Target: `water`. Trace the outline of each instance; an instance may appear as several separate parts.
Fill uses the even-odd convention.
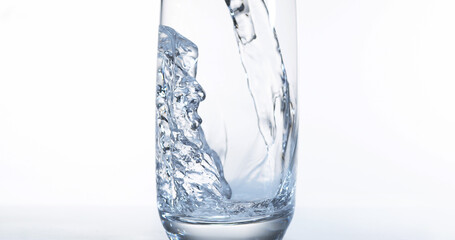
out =
[[[208,146],[202,129],[200,125],[202,121],[197,112],[200,102],[205,99],[205,94],[202,88],[196,80],[198,49],[196,45],[169,27],[160,25],[158,63],[157,98],[156,102],[157,108],[157,177],[159,189],[159,207],[164,210],[182,213],[190,213],[198,209],[207,208],[204,210],[216,211],[224,201],[230,198],[231,190],[223,175],[222,165],[219,156]]]
[[[289,86],[276,32],[270,23],[266,4],[261,0],[225,0],[233,21],[234,31],[237,37],[239,53],[247,78],[246,82],[255,105],[258,127],[267,150],[261,161],[249,171],[248,178],[257,179],[266,178],[279,179],[279,187],[274,198],[257,201],[240,202],[231,199],[232,191],[224,177],[223,168],[219,156],[208,144],[201,126],[202,120],[197,111],[199,106],[205,100],[205,93],[202,87],[197,81],[197,64],[199,52],[195,44],[168,26],[160,26],[159,39],[157,93],[157,150],[157,175],[159,208],[161,212],[171,216],[178,216],[180,221],[224,222],[249,221],[274,216],[282,211],[288,219],[294,186],[289,167],[293,163],[289,152],[296,146],[289,146],[288,141],[293,125],[293,111],[289,96]],[[270,173],[267,169],[267,164],[275,165],[278,160],[281,167]],[[256,60],[261,58],[261,64]],[[251,12],[255,14],[253,19]]]
[[[285,165],[293,160],[287,159],[293,154],[286,154],[289,149],[295,148],[295,146],[288,146],[288,141],[292,128],[292,124],[294,117],[292,113],[292,107],[289,94],[289,85],[278,39],[276,32],[273,26],[269,21],[269,15],[266,3],[262,0],[225,0],[230,11],[237,40],[240,57],[247,77],[248,87],[254,103],[258,122],[258,127],[267,148],[267,151],[261,162],[251,169],[248,175],[251,179],[277,179],[268,170],[264,165],[275,165],[275,162],[280,160]],[[283,168],[277,168],[273,174],[277,176],[283,176]],[[283,187],[287,187],[291,182],[283,183],[287,179],[284,177],[281,181]],[[254,19],[252,16],[251,11],[254,10]]]

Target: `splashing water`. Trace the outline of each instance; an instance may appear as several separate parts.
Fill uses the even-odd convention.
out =
[[[208,145],[205,139],[203,130],[200,126],[202,121],[197,112],[200,102],[204,100],[205,94],[202,88],[196,80],[198,50],[196,45],[169,27],[160,26],[159,39],[157,93],[157,133],[157,178],[159,189],[160,208],[175,208],[182,212],[190,212],[208,206],[217,206],[221,199],[228,199],[231,195],[231,190],[224,177],[221,163],[218,155]]]
[[[205,97],[204,91],[196,80],[198,52],[197,46],[170,27],[160,25],[159,42],[157,92],[157,173],[159,210],[188,216],[195,215],[225,215],[230,217],[237,216],[250,216],[270,213],[287,205],[293,191],[293,182],[289,178],[285,164],[289,164],[288,147],[288,139],[293,126],[294,117],[289,95],[289,86],[281,52],[275,30],[269,19],[267,6],[263,0],[225,0],[232,18],[241,60],[247,77],[248,87],[255,105],[259,130],[268,151],[260,163],[249,171],[248,176],[253,179],[267,178],[264,165],[281,160],[283,166],[275,169],[275,175],[282,176],[277,198],[256,202],[237,202],[230,200],[232,190],[224,178],[223,169],[219,156],[211,149],[206,140],[201,125],[202,120],[197,112],[199,104]],[[257,59],[261,59],[261,64],[257,64]]]

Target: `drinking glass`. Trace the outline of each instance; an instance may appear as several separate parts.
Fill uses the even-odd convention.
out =
[[[247,239],[282,239],[293,215],[296,172],[297,137],[298,127],[297,100],[297,45],[295,0],[162,0],[159,33],[156,108],[156,163],[158,206],[163,225],[170,239],[224,240]]]

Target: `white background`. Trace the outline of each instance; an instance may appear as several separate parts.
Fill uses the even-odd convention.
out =
[[[299,103],[301,119],[297,215],[289,233],[301,232],[310,239],[454,239],[455,193],[455,46],[455,2],[440,0],[304,0],[298,1],[299,29]],[[159,16],[159,0],[86,0],[72,1],[50,0],[0,0],[0,206],[155,206],[154,173],[154,108],[156,41]]]

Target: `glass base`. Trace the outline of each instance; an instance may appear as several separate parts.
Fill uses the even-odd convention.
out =
[[[191,223],[172,218],[162,217],[162,222],[165,229],[170,240],[281,240],[283,237],[291,221],[293,213],[292,212],[283,216],[271,218],[267,218],[254,221],[235,223]]]

